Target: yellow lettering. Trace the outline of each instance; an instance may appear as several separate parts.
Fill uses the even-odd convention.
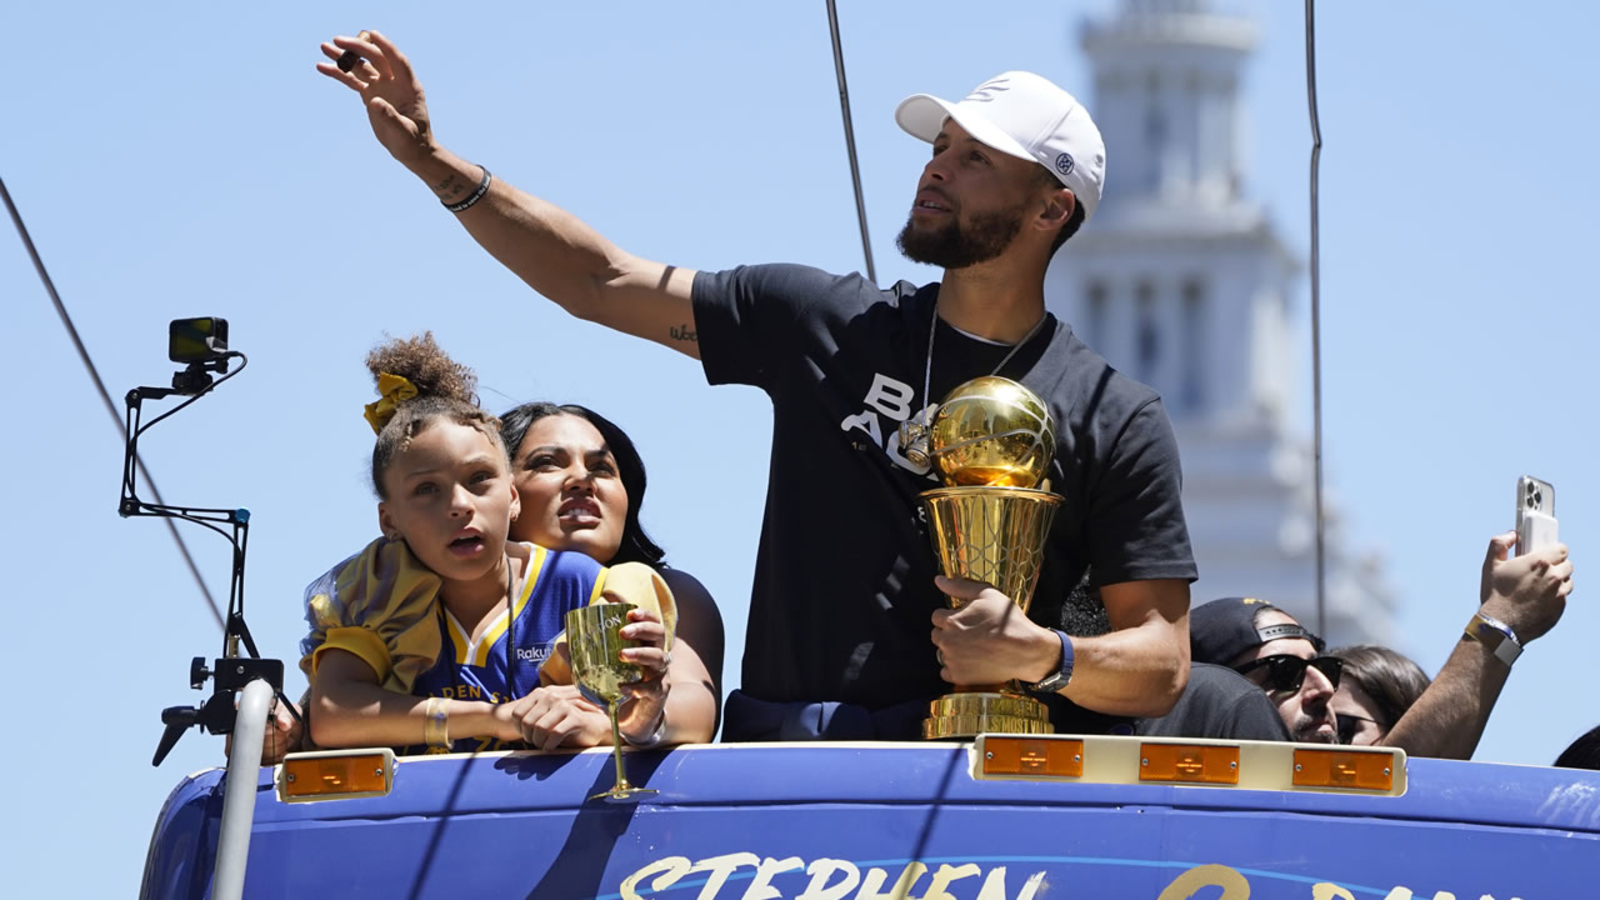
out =
[[[1009,900],[1005,885],[1006,867],[1000,866],[990,870],[979,892],[977,900]]]
[[[853,863],[842,860],[824,858],[813,861],[806,871],[812,878],[806,889],[796,900],[842,900],[859,884],[861,877],[859,870]],[[845,874],[843,880],[831,886],[825,884],[837,871]]]
[[[921,900],[959,900],[946,890],[951,882],[978,875],[981,871],[980,867],[974,864],[967,864],[957,867],[953,867],[947,864],[942,864],[934,874],[927,890],[922,896]]]
[[[1312,886],[1312,900],[1355,900],[1353,894],[1346,889],[1330,882],[1321,882]]]
[[[887,873],[877,868],[870,869],[855,900],[909,900],[910,889],[921,876],[927,872],[926,864],[913,861],[904,868],[900,877],[888,893],[881,893],[880,889],[887,877]]]
[[[1043,884],[1046,874],[1045,872],[1038,872],[1029,877],[1028,881],[1024,885],[1022,890],[1018,895],[1017,900],[1032,900]]]
[[[714,900],[720,890],[734,870],[743,865],[758,866],[761,859],[752,853],[739,852],[708,858],[696,862],[690,871],[695,872],[706,871],[711,872],[706,883],[698,896],[698,900]]]
[[[1397,886],[1386,896],[1385,900],[1413,900],[1413,892],[1409,889],[1402,886]]]
[[[643,900],[637,892],[638,885],[648,876],[660,873],[650,887],[650,891],[658,893],[681,879],[690,869],[690,861],[685,857],[673,856],[667,857],[642,867],[621,883],[620,892],[623,900]]]
[[[781,900],[781,893],[769,883],[775,875],[789,870],[804,868],[804,860],[798,857],[791,857],[780,860],[768,857],[760,863],[751,884],[743,896],[743,900]]]
[[[1204,887],[1221,887],[1224,893],[1215,900],[1248,900],[1250,893],[1249,883],[1240,873],[1230,867],[1218,864],[1209,864],[1196,867],[1185,872],[1172,881],[1160,894],[1158,900],[1188,900]]]

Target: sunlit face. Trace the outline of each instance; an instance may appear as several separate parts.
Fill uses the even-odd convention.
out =
[[[407,448],[396,454],[382,476],[388,498],[379,503],[380,525],[385,533],[403,537],[412,551],[427,567],[448,581],[470,582],[493,574],[502,559],[510,520],[518,511],[518,498],[502,451],[487,435],[475,428],[439,418],[412,439]]]
[[[1376,704],[1368,693],[1347,677],[1341,683],[1330,705],[1337,717],[1342,743],[1361,746],[1374,744],[1388,733],[1390,723],[1384,722]]]
[[[1300,742],[1337,743],[1337,724],[1330,704],[1335,693],[1334,686],[1322,672],[1313,667],[1307,667],[1304,678],[1298,691],[1275,691],[1266,689],[1267,672],[1260,668],[1245,673],[1245,677],[1264,689],[1275,704],[1293,739]],[[1231,665],[1236,668],[1248,662],[1275,655],[1290,655],[1309,660],[1317,657],[1316,648],[1308,639],[1295,637],[1269,641],[1241,654]],[[1281,610],[1272,609],[1261,613],[1255,622],[1258,628],[1282,624],[1300,624]]]
[[[924,169],[908,220],[896,242],[909,259],[954,270],[990,260],[1004,252],[1017,237],[1027,216],[1042,209],[1042,189],[1036,173],[1037,164],[1003,153],[976,140],[953,120],[947,120],[932,146],[932,157]]]
[[[612,452],[595,426],[579,416],[559,414],[538,419],[529,427],[513,461],[514,480],[521,497],[523,513],[511,530],[513,538],[553,548],[577,550],[602,563],[609,563],[621,546],[630,502]]]

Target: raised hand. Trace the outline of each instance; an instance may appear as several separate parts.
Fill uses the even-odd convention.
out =
[[[333,62],[318,63],[317,70],[356,91],[360,96],[375,135],[392,156],[409,168],[413,168],[430,157],[436,150],[422,87],[405,56],[388,38],[377,32],[363,31],[357,38],[339,36],[320,45],[322,52]],[[336,62],[347,50],[361,57],[348,72],[340,70]]]
[[[1524,644],[1545,634],[1557,623],[1564,611],[1567,597],[1573,588],[1573,564],[1568,557],[1568,546],[1560,544],[1512,558],[1508,553],[1516,538],[1514,531],[1492,537],[1484,562],[1481,585],[1482,613],[1507,623]]]

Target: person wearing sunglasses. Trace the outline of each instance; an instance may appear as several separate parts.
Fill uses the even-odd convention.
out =
[[[1337,718],[1340,744],[1361,746],[1379,744],[1429,687],[1430,679],[1414,661],[1391,649],[1377,645],[1363,644],[1334,649],[1329,655],[1343,661],[1343,672],[1332,706]]]
[[[1323,654],[1323,640],[1299,624],[1291,615],[1257,598],[1233,597],[1210,601],[1193,609],[1190,616],[1192,662],[1227,666],[1261,689],[1275,706],[1291,738],[1297,742],[1338,743],[1337,722],[1331,704],[1341,678],[1343,661]]]

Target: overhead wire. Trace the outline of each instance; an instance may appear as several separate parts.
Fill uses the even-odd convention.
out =
[[[872,284],[877,284],[875,269],[868,228],[851,112],[835,0],[826,0],[845,138],[850,166],[859,226],[868,279]]]
[[[2,178],[0,178],[0,191],[15,227],[85,368],[88,372],[107,410],[125,441],[128,437],[126,426],[50,276],[25,224]],[[224,618],[221,610],[206,584],[185,541],[171,519],[163,520],[183,559],[210,610],[219,629],[224,629]],[[165,501],[141,458],[136,457],[135,461],[138,471],[158,504],[165,506]]]
[[[1313,399],[1314,512],[1315,518],[1316,604],[1317,631],[1326,635],[1326,572],[1325,521],[1323,489],[1322,390],[1321,380],[1322,372],[1320,345],[1319,171],[1322,142],[1318,113],[1315,54],[1315,21],[1314,0],[1305,0],[1305,47],[1308,106],[1312,138],[1309,178],[1310,234],[1310,281]]]

